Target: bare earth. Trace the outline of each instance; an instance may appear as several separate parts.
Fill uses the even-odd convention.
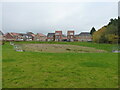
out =
[[[22,46],[23,50],[28,51],[38,52],[42,52],[57,53],[63,53],[68,52],[83,53],[95,53],[93,52],[97,53],[104,52],[108,52],[104,50],[101,50],[89,47],[85,47],[76,45],[72,45],[58,44],[23,44]]]
[[[0,39],[0,45],[2,45],[2,41]]]

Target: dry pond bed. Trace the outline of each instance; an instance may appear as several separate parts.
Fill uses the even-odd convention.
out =
[[[95,53],[93,52],[98,53],[103,52],[107,52],[107,51],[94,48],[90,47],[79,46],[77,45],[73,45],[59,44],[23,44],[21,45],[23,49],[23,50],[28,51],[37,52],[41,52],[56,53],[63,53],[68,52],[83,53]]]

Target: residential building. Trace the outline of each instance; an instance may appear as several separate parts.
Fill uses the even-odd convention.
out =
[[[41,33],[37,33],[34,38],[35,41],[46,41],[47,38],[46,35],[45,35]]]
[[[67,34],[67,41],[74,41],[74,31],[68,31]]]
[[[81,39],[79,34],[77,34],[76,36],[75,34],[75,39],[73,40],[78,41],[82,41],[79,39]]]
[[[62,41],[67,41],[67,36],[63,34],[62,35]]]
[[[32,32],[28,32],[25,34],[31,35],[35,33]]]
[[[36,35],[32,32],[27,32],[26,37],[26,41],[33,41],[35,36]]]
[[[62,41],[62,31],[55,31],[55,41]]]
[[[7,33],[3,36],[5,36],[5,41],[16,41],[19,35],[18,33]]]
[[[26,34],[21,34],[23,39],[23,41],[33,41],[34,39],[34,35]]]
[[[55,33],[48,33],[47,36],[47,41],[54,41],[55,39]]]
[[[8,41],[32,41],[34,39],[34,35],[32,34],[33,35],[28,34],[18,33],[7,33],[3,36],[5,36],[5,40]]]
[[[78,35],[75,35],[75,40],[77,41],[86,42],[89,41],[87,42],[92,41],[92,37],[90,33],[88,32],[82,32]]]

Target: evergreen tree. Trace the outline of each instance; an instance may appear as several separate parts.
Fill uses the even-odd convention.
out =
[[[92,36],[95,31],[96,31],[94,27],[93,26],[90,32],[90,33]]]

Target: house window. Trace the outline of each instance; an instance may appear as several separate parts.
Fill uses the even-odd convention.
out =
[[[56,36],[56,38],[59,38],[59,36]]]
[[[47,36],[50,37],[54,37],[52,36]]]
[[[73,35],[73,33],[70,33],[70,35]]]
[[[59,33],[54,34],[57,35],[59,35]]]
[[[58,41],[60,39],[55,39],[55,41]]]
[[[73,38],[73,36],[70,37]]]

